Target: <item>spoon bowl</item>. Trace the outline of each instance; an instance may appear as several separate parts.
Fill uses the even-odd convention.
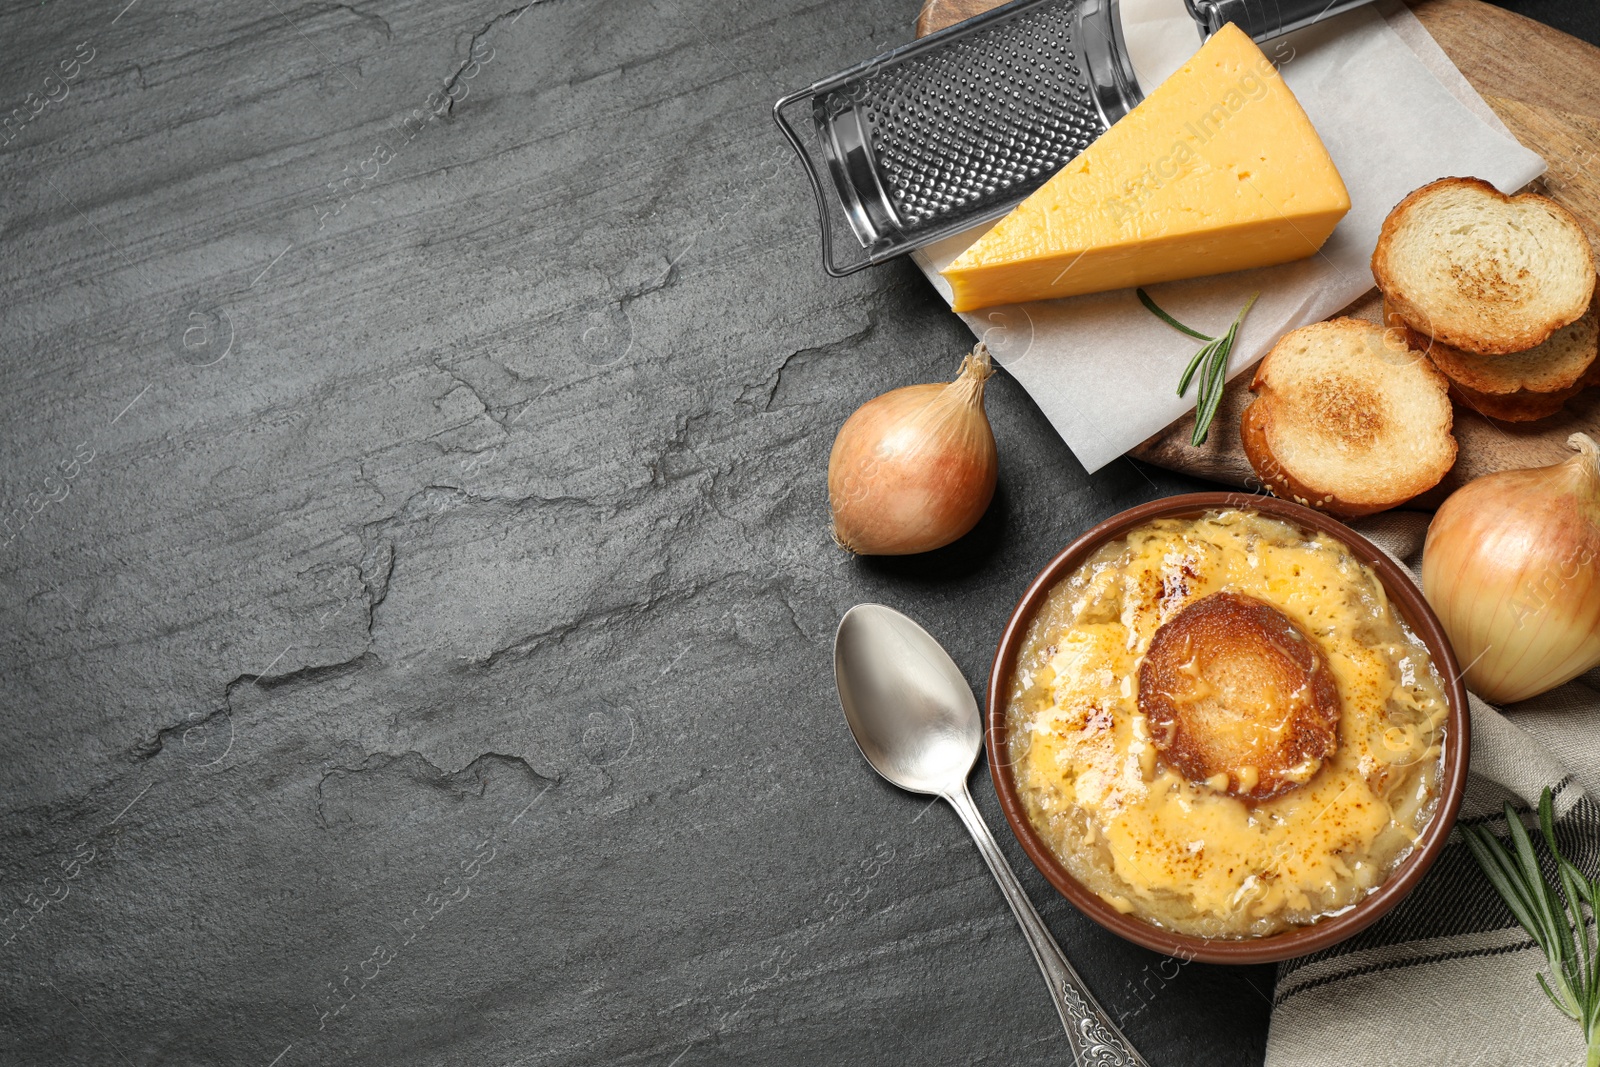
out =
[[[910,792],[944,796],[963,788],[982,746],[982,721],[976,699],[956,664],[934,638],[907,616],[879,604],[861,604],[850,609],[842,619],[835,640],[835,680],[845,717],[864,759],[888,781]]]

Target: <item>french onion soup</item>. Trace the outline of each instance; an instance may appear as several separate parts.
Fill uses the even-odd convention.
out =
[[[1028,627],[1006,702],[1008,756],[1028,820],[1073,877],[1118,910],[1183,934],[1236,939],[1265,936],[1348,909],[1381,883],[1412,848],[1437,807],[1447,705],[1443,684],[1426,649],[1393,608],[1376,573],[1337,539],[1246,510],[1221,510],[1193,518],[1156,519],[1103,546],[1054,588]]]

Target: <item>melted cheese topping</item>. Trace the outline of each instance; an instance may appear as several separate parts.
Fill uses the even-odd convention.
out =
[[[1222,511],[1196,519],[1157,520],[1104,547],[1055,589],[1031,625],[1012,685],[1008,708],[1011,754],[1019,791],[1035,826],[1073,875],[1118,909],[1185,933],[1216,937],[1262,936],[1348,908],[1381,882],[1413,845],[1436,806],[1447,704],[1430,656],[1392,608],[1375,573],[1337,540],[1246,511]],[[1252,804],[1187,779],[1161,761],[1137,702],[1138,668],[1157,628],[1193,600],[1221,590],[1247,594],[1275,606],[1322,646],[1343,701],[1338,751],[1302,785],[1270,800]]]

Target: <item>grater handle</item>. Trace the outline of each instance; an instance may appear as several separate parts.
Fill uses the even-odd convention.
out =
[[[874,264],[877,260],[865,258],[858,262],[841,265],[835,261],[833,253],[832,226],[817,164],[783,113],[784,108],[795,103],[812,99],[814,91],[809,88],[784,97],[775,104],[773,110],[774,120],[797,154],[809,180],[815,197],[822,240],[822,263],[827,274],[833,277],[842,278]]]
[[[1269,40],[1366,4],[1371,0],[1185,0],[1188,10],[1199,26],[1203,37],[1208,37],[1230,22],[1235,23],[1257,42]]]

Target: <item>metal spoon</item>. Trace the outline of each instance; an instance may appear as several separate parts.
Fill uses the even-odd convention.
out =
[[[933,637],[907,616],[879,604],[860,604],[849,610],[842,619],[835,639],[835,673],[840,702],[857,745],[869,764],[891,783],[913,792],[944,797],[959,814],[1011,907],[1050,990],[1077,1063],[1089,1067],[1149,1067],[1094,1000],[1029,901],[972,800],[965,782],[983,745],[979,709],[970,687],[952,659]]]

